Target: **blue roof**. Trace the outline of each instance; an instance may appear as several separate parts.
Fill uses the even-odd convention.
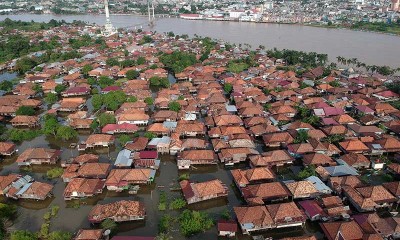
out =
[[[114,165],[121,166],[131,166],[133,162],[133,161],[131,157],[131,151],[126,149],[123,150],[119,152],[116,160],[114,164]]]

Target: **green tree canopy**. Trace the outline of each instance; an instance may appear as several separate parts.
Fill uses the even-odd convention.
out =
[[[13,83],[10,81],[5,80],[1,82],[0,85],[0,90],[8,92],[12,90],[13,88]]]
[[[58,101],[58,97],[57,94],[53,93],[48,93],[46,97],[45,98],[45,102],[49,104],[53,104],[57,102]]]
[[[112,124],[116,123],[116,120],[114,115],[106,113],[101,113],[98,118],[98,120],[100,127],[102,127],[106,125],[107,124]]]
[[[202,232],[209,229],[214,225],[213,221],[205,212],[193,211],[186,209],[180,214],[179,218],[180,230],[182,234],[186,237]]]
[[[86,64],[86,65],[82,67],[82,72],[84,75],[88,75],[89,72],[93,70],[93,69],[92,65],[88,64]]]
[[[172,70],[174,73],[178,73],[182,72],[185,68],[193,65],[198,62],[197,61],[196,57],[194,54],[180,51],[176,51],[171,54],[165,54],[160,57],[160,61],[168,68]]]
[[[104,87],[111,86],[113,83],[114,85],[114,80],[106,76],[100,76],[98,83],[101,88],[106,88]]]
[[[33,233],[29,231],[23,230],[19,230],[12,232],[10,236],[10,240],[38,240],[38,238],[37,234]]]
[[[232,92],[233,88],[232,84],[228,83],[225,83],[223,86],[224,91],[229,94]]]
[[[141,75],[140,74],[138,71],[132,70],[128,70],[126,73],[126,77],[130,80],[132,80],[137,78]]]
[[[146,97],[144,101],[147,105],[153,105],[154,101],[155,100],[151,97]]]
[[[73,236],[72,233],[69,232],[55,231],[49,234],[47,239],[50,240],[68,240],[72,239]]]
[[[156,76],[154,76],[149,79],[150,82],[150,86],[155,87],[168,88],[170,84],[169,85],[169,81],[168,78],[164,78]]]
[[[124,146],[125,146],[126,143],[130,141],[132,141],[132,139],[129,135],[123,134],[119,136],[118,139],[121,145]]]
[[[168,104],[169,110],[173,111],[178,112],[181,110],[181,104],[180,106],[179,102],[173,101]]]
[[[66,88],[66,86],[61,84],[57,84],[59,85],[56,85],[55,90],[55,92],[59,94],[65,90]]]
[[[20,106],[16,112],[16,115],[23,115],[34,116],[36,113],[35,109],[33,107],[29,106]]]
[[[77,131],[71,127],[69,126],[59,126],[57,129],[56,137],[61,139],[64,140],[70,140],[76,138],[78,135]]]

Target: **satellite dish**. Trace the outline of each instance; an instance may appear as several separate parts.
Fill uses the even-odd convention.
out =
[[[107,229],[103,234],[105,236],[106,236],[110,235],[111,231],[112,230]]]

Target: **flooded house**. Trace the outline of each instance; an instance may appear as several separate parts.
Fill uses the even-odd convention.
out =
[[[142,202],[129,200],[122,200],[116,202],[105,204],[98,204],[92,208],[88,216],[89,222],[94,223],[100,223],[106,219],[110,219],[116,222],[139,221],[145,219],[146,213],[144,204]]]
[[[150,169],[113,169],[108,176],[105,184],[108,190],[120,192],[124,190],[128,190],[131,186],[136,185],[145,184],[149,184],[153,182],[155,178],[156,170]]]
[[[187,150],[180,152],[177,157],[177,161],[178,169],[188,169],[193,165],[212,165],[217,164],[217,157],[215,153],[211,150]]]
[[[203,201],[214,199],[221,197],[226,197],[228,194],[228,190],[226,186],[219,180],[215,179],[210,181],[195,183],[185,180],[181,181],[180,184],[183,194],[188,204],[191,204]]]
[[[37,165],[46,164],[56,164],[60,157],[62,151],[58,150],[45,148],[28,148],[20,155],[18,157],[16,161],[20,167],[21,166]]]
[[[16,152],[17,148],[16,150],[16,145],[14,143],[8,142],[0,142],[0,155],[5,156],[10,156],[12,155]]]
[[[67,185],[64,190],[63,197],[64,195],[64,200],[68,200],[84,198],[91,197],[95,195],[100,194],[102,193],[105,186],[105,179],[101,179],[93,178],[95,179],[79,178],[72,178]]]

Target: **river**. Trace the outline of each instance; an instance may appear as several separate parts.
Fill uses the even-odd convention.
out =
[[[298,25],[282,24],[274,24],[243,22],[233,22],[185,20],[177,18],[158,18],[152,30],[159,32],[167,32],[172,31],[176,34],[187,34],[191,36],[195,34],[225,40],[235,44],[244,43],[250,44],[253,48],[263,44],[268,49],[276,47],[279,49],[291,49],[305,51],[311,51],[328,54],[331,61],[335,61],[337,56],[341,56],[347,58],[357,58],[361,61],[369,65],[387,65],[393,67],[399,67],[400,45],[400,37],[377,33],[355,31],[344,29],[332,29]],[[104,16],[100,15],[46,15],[24,14],[22,15],[4,15],[0,16],[0,20],[8,18],[15,20],[32,21],[30,20],[47,22],[52,19],[69,21],[80,20],[91,23],[104,24],[105,20]],[[128,15],[115,15],[110,18],[115,27],[139,27],[148,28],[146,23],[147,17]]]

